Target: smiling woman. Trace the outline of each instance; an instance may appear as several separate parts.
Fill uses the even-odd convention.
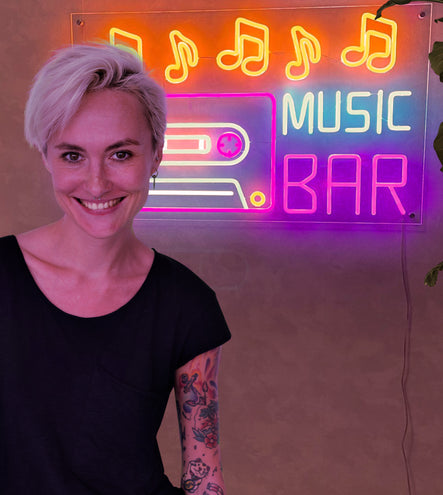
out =
[[[220,346],[231,337],[213,291],[188,268],[142,244],[133,231],[133,219],[148,198],[150,176],[156,172],[161,160],[166,123],[164,93],[148,75],[139,59],[114,47],[96,44],[75,46],[57,51],[36,77],[27,105],[25,131],[28,142],[40,150],[44,164],[51,176],[55,196],[64,213],[59,221],[25,233],[0,239],[0,439],[0,492],[10,495],[92,494],[115,495],[143,493],[155,495],[224,493],[220,462],[217,381]],[[174,488],[164,473],[156,439],[170,391],[174,386],[177,400],[183,457],[182,488]]]
[[[149,177],[156,172],[161,154],[161,149],[153,149],[152,133],[144,116],[137,98],[131,94],[118,90],[107,89],[85,95],[79,108],[64,129],[52,135],[42,156],[47,169],[51,173],[56,199],[65,213],[65,221],[93,236],[104,238],[115,235],[122,229],[130,228],[134,217],[145,203],[148,195]]]

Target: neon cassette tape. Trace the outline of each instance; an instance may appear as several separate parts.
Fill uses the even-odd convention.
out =
[[[275,149],[275,101],[272,95],[264,93],[247,93],[243,94],[177,94],[168,96],[168,121],[162,160],[154,190],[152,182],[147,203],[141,211],[193,211],[197,212],[218,211],[259,211],[270,210],[274,205]]]

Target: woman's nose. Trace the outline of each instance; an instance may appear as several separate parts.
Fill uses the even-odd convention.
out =
[[[86,182],[86,187],[88,191],[92,196],[97,198],[102,196],[111,189],[111,182],[108,177],[105,164],[101,162],[97,162],[95,163],[91,163],[88,170],[88,174]]]

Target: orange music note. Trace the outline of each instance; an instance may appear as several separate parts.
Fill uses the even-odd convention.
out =
[[[397,32],[397,25],[395,21],[384,18],[375,19],[375,15],[368,13],[363,13],[361,20],[360,45],[347,47],[342,51],[341,58],[344,65],[351,67],[356,67],[365,64],[370,71],[376,73],[386,73],[394,67],[396,60]],[[387,59],[388,63],[383,66],[375,65],[374,61],[378,59]],[[380,44],[380,40],[383,44],[385,48],[380,52],[376,47],[376,51],[372,51],[373,45]],[[373,21],[380,27],[377,29],[368,29],[368,21]],[[389,27],[389,34],[379,29]],[[352,58],[348,56],[353,52],[358,58]]]
[[[169,36],[174,56],[174,63],[168,66],[165,70],[165,77],[168,82],[175,84],[181,83],[186,80],[189,74],[189,67],[196,67],[199,60],[198,50],[196,44],[190,39],[186,37],[178,30],[174,30],[170,32]],[[170,72],[179,72],[178,76],[174,77]]]
[[[296,57],[295,61],[292,61],[287,64],[285,69],[286,77],[291,80],[301,80],[307,77],[310,72],[310,63],[319,63],[321,56],[321,47],[317,38],[300,26],[293,26],[291,29],[291,33]],[[302,66],[303,70],[300,74],[294,75],[292,71],[293,67],[298,68]]]
[[[137,55],[141,60],[143,55],[142,50],[142,41],[141,37],[137,35],[123,30],[118,28],[112,27],[109,32],[110,44],[120,48],[130,53]],[[123,38],[123,42],[118,42],[116,38],[117,37]],[[135,40],[135,48],[130,45],[134,45]]]
[[[227,71],[237,69],[239,66],[245,75],[252,76],[258,76],[264,73],[268,69],[269,63],[269,30],[268,26],[252,21],[248,19],[239,17],[235,22],[235,46],[234,50],[224,50],[219,53],[216,58],[217,64],[220,68]],[[255,46],[256,50],[256,54],[246,55],[247,49],[245,45],[250,46]],[[250,30],[254,31],[258,31],[259,36],[241,31]],[[235,59],[232,63],[226,63],[222,60],[232,57]],[[250,68],[252,63],[255,67],[260,64],[258,68]]]

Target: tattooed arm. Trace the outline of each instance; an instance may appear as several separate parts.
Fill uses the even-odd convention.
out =
[[[219,442],[219,421],[217,380],[220,355],[220,347],[202,354],[193,359],[177,370],[175,377],[175,391],[182,449],[182,488],[186,494],[203,495],[224,495],[224,484],[222,475]]]

